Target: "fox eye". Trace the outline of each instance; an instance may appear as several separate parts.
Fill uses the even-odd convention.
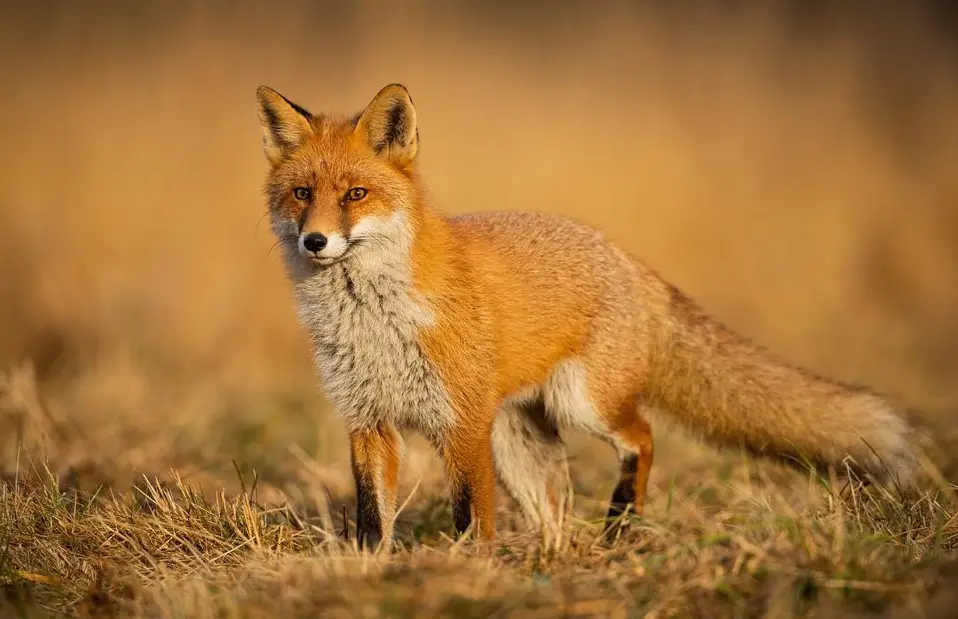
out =
[[[293,193],[296,199],[302,201],[308,201],[312,195],[312,191],[307,187],[297,187],[293,189]]]
[[[361,200],[366,197],[367,193],[366,189],[362,187],[353,187],[347,192],[346,197],[346,201],[357,201]]]

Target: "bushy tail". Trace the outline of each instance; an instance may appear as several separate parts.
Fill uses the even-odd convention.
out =
[[[670,317],[661,326],[652,361],[653,375],[649,390],[653,406],[709,442],[736,447],[743,446],[755,454],[818,467],[833,465],[841,471],[846,464],[879,480],[895,479],[904,484],[912,482],[919,469],[918,461],[909,443],[910,427],[883,398],[864,388],[835,382],[786,363],[710,318],[688,298],[672,287]]]

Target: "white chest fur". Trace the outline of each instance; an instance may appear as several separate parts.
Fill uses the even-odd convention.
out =
[[[452,423],[453,415],[449,397],[444,385],[432,364],[425,356],[418,341],[419,330],[431,323],[432,317],[425,305],[411,297],[408,280],[392,270],[369,272],[337,264],[315,272],[295,285],[301,319],[311,334],[316,365],[326,391],[351,428],[365,428],[384,422],[417,430],[432,440],[438,440]]]

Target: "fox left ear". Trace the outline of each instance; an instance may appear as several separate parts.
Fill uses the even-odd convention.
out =
[[[402,84],[391,84],[382,88],[357,119],[355,125],[355,134],[362,139],[379,155],[400,166],[407,166],[413,162],[418,152],[418,128],[416,111],[407,89]]]
[[[259,86],[257,90],[257,98],[259,106],[258,113],[263,132],[263,145],[267,159],[274,165],[278,164],[291,150],[305,141],[312,133],[311,116],[310,112],[290,101],[274,90],[266,86]]]

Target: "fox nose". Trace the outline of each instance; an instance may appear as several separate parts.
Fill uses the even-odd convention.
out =
[[[322,233],[309,233],[303,240],[303,245],[306,250],[310,252],[320,252],[327,244],[327,239]]]

